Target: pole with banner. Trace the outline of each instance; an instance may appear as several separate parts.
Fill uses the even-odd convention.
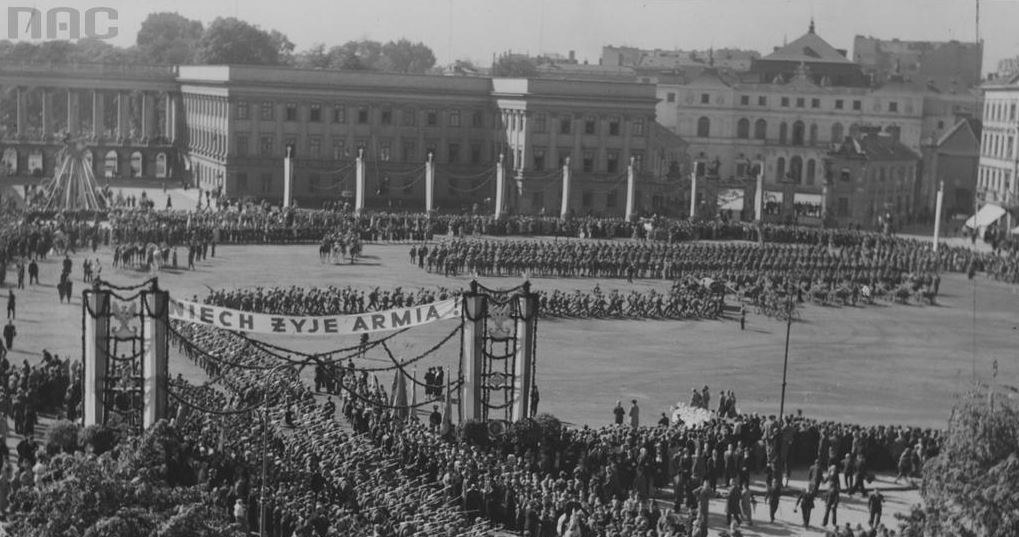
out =
[[[567,218],[569,208],[570,186],[570,157],[566,157],[562,171],[563,175],[562,196],[560,218]]]
[[[691,173],[691,187],[690,210],[690,214],[689,218],[692,220],[695,218],[696,212],[697,182],[696,167],[695,165],[695,169]]]
[[[635,183],[635,157],[631,156],[627,172],[627,194],[625,216],[625,220],[629,222],[632,220],[634,209]]]
[[[494,215],[495,219],[499,219],[501,217],[503,208],[503,199],[505,187],[505,182],[504,155],[500,153],[496,171],[496,185],[495,202]]]
[[[434,209],[434,165],[433,154],[429,152],[426,165],[425,176],[426,185],[425,186],[425,195],[426,193],[425,207],[426,213],[431,213]]]
[[[755,207],[755,220],[759,221],[763,221],[763,165],[759,164],[756,176]]]
[[[293,172],[293,145],[286,145],[286,152],[284,160],[284,181],[283,208],[287,208],[291,206],[292,194]]]
[[[365,165],[363,155],[363,148],[359,148],[356,160],[355,204],[355,213],[359,215],[364,210],[365,194]]]
[[[943,199],[943,187],[944,189],[943,181],[940,181],[936,195],[936,203],[934,227],[933,246],[933,252],[937,255],[939,247],[940,229],[942,217]]]

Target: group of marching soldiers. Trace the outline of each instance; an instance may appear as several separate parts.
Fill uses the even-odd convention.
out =
[[[722,313],[723,295],[698,281],[686,280],[682,282],[677,281],[668,292],[660,292],[653,289],[647,292],[632,290],[626,295],[615,289],[606,294],[597,286],[590,292],[576,291],[569,293],[555,290],[550,293],[539,292],[540,311],[543,316],[576,318],[655,319],[697,319],[716,318]]]

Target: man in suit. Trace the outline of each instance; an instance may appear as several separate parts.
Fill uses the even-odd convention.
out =
[[[12,320],[9,319],[3,330],[3,335],[6,346],[8,350],[13,350],[13,342],[17,332]]]

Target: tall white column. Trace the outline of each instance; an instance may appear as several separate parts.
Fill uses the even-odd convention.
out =
[[[425,173],[425,209],[426,213],[431,213],[434,209],[434,163],[433,154],[429,151],[427,158]]]
[[[634,211],[635,181],[635,173],[634,166],[635,158],[631,156],[627,171],[627,195],[625,211],[625,218],[628,222],[632,219]]]
[[[143,425],[146,430],[158,421],[167,417],[168,348],[167,330],[168,314],[168,293],[164,291],[154,291],[141,294],[145,310],[144,322],[143,357],[143,399],[144,403],[143,416]]]
[[[472,291],[462,297],[464,314],[462,336],[462,360],[460,367],[463,374],[460,397],[460,417],[462,422],[473,419],[478,419],[482,417],[482,378],[484,343],[484,297],[476,293],[476,285],[472,283]]]
[[[500,153],[496,171],[496,186],[495,201],[494,216],[497,220],[501,217],[503,208],[503,199],[505,188],[505,180],[504,155]]]
[[[87,306],[84,317],[83,356],[83,377],[84,381],[83,400],[83,426],[102,425],[104,420],[104,406],[103,401],[105,384],[109,334],[110,293],[105,291],[87,291],[84,296]]]
[[[560,218],[567,218],[569,207],[570,185],[570,156],[565,159],[562,172],[563,174],[562,196]]]
[[[763,164],[761,164],[756,177],[755,206],[755,220],[759,222],[763,220]]]
[[[696,212],[697,182],[696,169],[696,165],[695,168],[691,173],[691,194],[689,216],[691,220],[695,218]]]
[[[934,228],[933,247],[933,252],[936,254],[939,248],[940,228],[942,216],[943,198],[943,180],[939,184],[936,196],[936,204]]]
[[[291,206],[292,192],[293,168],[292,147],[288,145],[285,149],[286,152],[284,160],[284,190],[282,206],[286,208]]]
[[[355,200],[355,213],[360,214],[364,208],[365,171],[363,153],[363,149],[359,147],[356,162]]]

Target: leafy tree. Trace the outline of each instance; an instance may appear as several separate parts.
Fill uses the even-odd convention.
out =
[[[421,42],[413,43],[405,38],[397,41],[391,41],[382,46],[381,53],[384,61],[381,70],[403,73],[422,74],[435,65],[436,59],[432,50]]]
[[[505,55],[498,58],[492,67],[492,75],[499,77],[517,77],[524,78],[537,76],[538,73],[537,66],[531,59],[523,56],[513,55]]]
[[[281,61],[281,53],[287,49],[292,50],[293,46],[280,32],[272,33],[233,17],[227,18],[220,17],[214,20],[205,31],[198,43],[195,59],[198,63],[209,64],[234,64],[279,65]]]
[[[918,535],[917,525],[927,537],[1002,537],[1019,535],[1019,425],[1019,410],[1014,400],[999,398],[990,401],[986,394],[972,393],[961,399],[954,409],[940,453],[925,464],[923,472],[923,513],[914,513],[911,518],[912,526],[906,528],[907,534]]]
[[[47,432],[46,439],[46,443],[47,451],[54,453],[64,452],[65,453],[72,453],[77,449],[79,440],[79,425],[70,421],[62,420],[53,423]]]
[[[307,50],[296,55],[294,59],[295,65],[302,68],[321,69],[326,69],[330,67],[331,63],[331,56],[323,43],[317,43]]]
[[[170,64],[184,64],[193,62],[197,45],[203,34],[203,27],[200,21],[188,19],[177,13],[165,12],[151,13],[143,22],[136,38],[136,44],[142,60],[149,63]]]
[[[90,425],[80,430],[79,444],[87,451],[91,450],[95,455],[100,455],[112,449],[116,446],[118,438],[118,434],[116,430],[110,427],[103,425]]]

